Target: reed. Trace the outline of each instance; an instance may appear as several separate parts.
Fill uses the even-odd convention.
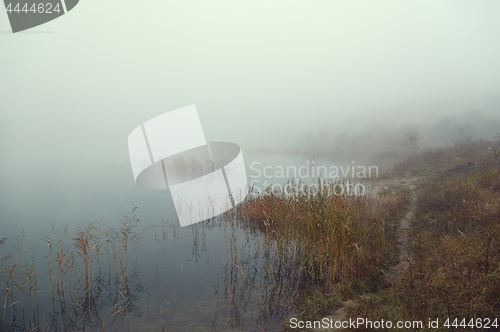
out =
[[[350,291],[346,289],[358,285],[370,285],[380,278],[384,269],[395,259],[397,252],[395,242],[396,221],[401,216],[409,202],[409,191],[401,190],[397,195],[381,190],[376,197],[334,195],[332,188],[339,183],[327,183],[331,190],[286,192],[269,190],[257,198],[246,201],[240,206],[236,217],[228,218],[229,232],[225,235],[229,258],[225,270],[225,297],[229,303],[229,310],[233,325],[242,328],[250,298],[258,296],[259,307],[257,320],[263,330],[270,322],[283,319],[300,309],[303,318],[314,318],[338,303]],[[237,232],[244,227],[247,247],[238,248]],[[328,298],[317,296],[325,293],[330,294]],[[326,185],[318,182],[319,188]],[[289,188],[298,187],[292,184]]]
[[[39,283],[37,277],[37,270],[33,259],[27,260],[23,260],[22,255],[27,249],[22,242],[25,236],[24,230],[20,238],[16,240],[15,251],[15,255],[3,255],[1,260],[2,264],[0,269],[2,288],[0,303],[2,303],[2,312],[1,317],[3,329],[9,331],[23,330],[30,331],[40,331],[45,326],[41,324],[38,303]],[[0,240],[0,245],[5,244],[6,238]]]
[[[401,214],[401,206],[408,204],[409,198],[408,192],[403,191],[397,196],[381,191],[378,197],[329,195],[320,192],[315,194],[308,192],[294,194],[292,198],[285,197],[283,192],[271,192],[247,203],[243,207],[242,215],[251,223],[256,223],[263,230],[268,244],[276,251],[275,255],[286,258],[294,267],[302,272],[301,287],[306,287],[310,284],[320,285],[324,290],[332,290],[342,279],[353,278],[360,280],[371,280],[377,275],[389,256],[393,256],[394,226],[397,215]],[[333,186],[337,183],[329,183]]]
[[[130,242],[133,244],[135,252],[135,257],[133,267],[133,272],[137,264],[137,254],[141,239],[141,235],[133,230],[136,226],[139,220],[134,214],[137,208],[134,208],[128,216],[122,216],[119,221],[121,225],[115,237],[118,241],[120,247],[116,248],[113,244],[114,251],[113,255],[118,262],[117,277],[115,283],[116,291],[114,295],[114,304],[110,317],[115,321],[117,317],[121,316],[127,320],[127,328],[129,328],[129,314],[135,310],[134,301],[136,300],[136,296],[130,291],[129,282],[129,272],[127,266],[127,260]],[[138,288],[141,289],[142,285]]]
[[[95,253],[99,245],[97,238],[95,225],[91,224],[77,231],[77,236],[73,239],[78,257],[81,258],[83,264],[84,288],[83,297],[79,300],[77,304],[80,309],[84,324],[83,325],[84,329],[87,324],[92,324],[94,315],[99,321],[97,304],[93,294],[93,283],[91,283],[92,273],[93,272],[90,268],[90,265],[95,258]]]
[[[133,303],[148,290],[141,284],[136,266],[141,234],[133,230],[139,221],[133,209],[129,216],[122,216],[118,230],[100,221],[77,229],[72,241],[68,227],[64,227],[61,235],[54,228],[42,238],[48,249],[46,269],[38,269],[33,259],[23,259],[23,254],[28,252],[23,245],[24,231],[16,242],[16,253],[12,255],[0,255],[0,277],[1,285],[0,302],[2,306],[1,318],[4,331],[79,331],[87,329],[96,329],[103,330],[109,320],[114,321],[118,316],[127,321],[130,315],[140,311]],[[45,271],[52,306],[45,308],[45,314],[40,313],[38,293],[44,290],[40,287],[39,275]],[[135,254],[134,263],[127,259],[132,244]],[[0,246],[4,245],[7,239],[0,239]],[[46,312],[51,319],[45,317]]]

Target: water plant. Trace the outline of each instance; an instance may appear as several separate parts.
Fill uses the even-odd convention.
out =
[[[345,285],[367,287],[372,286],[396,255],[395,235],[396,223],[409,201],[409,193],[403,189],[395,195],[382,189],[376,196],[361,196],[335,195],[333,190],[287,192],[269,189],[264,194],[241,205],[236,219],[246,230],[246,234],[260,234],[261,241],[251,241],[260,245],[252,250],[238,250],[235,229],[227,237],[230,260],[226,266],[226,295],[235,308],[246,308],[247,300],[258,286],[260,292],[258,320],[263,328],[272,320],[281,319],[298,312],[310,317],[319,315],[338,302],[334,295],[324,302],[321,309],[311,309],[318,304],[317,293],[331,293],[337,291],[339,296],[347,295]],[[234,324],[241,326],[241,315],[236,311]],[[331,187],[339,184],[332,182],[325,185]],[[240,253],[247,253],[243,258]],[[287,188],[298,188],[293,185]]]
[[[35,265],[34,259],[22,260],[22,255],[27,249],[23,246],[24,231],[16,242],[16,251],[14,255],[2,255],[0,272],[1,282],[2,328],[6,331],[76,331],[96,328],[103,329],[110,321],[114,322],[119,316],[123,320],[128,320],[129,316],[140,311],[133,303],[148,290],[140,283],[136,266],[128,260],[129,244],[134,246],[136,262],[141,235],[133,230],[139,221],[133,209],[129,216],[122,216],[119,229],[115,230],[102,222],[94,223],[78,228],[71,242],[68,226],[64,228],[61,235],[57,236],[54,226],[49,234],[42,237],[48,248],[47,263],[46,269],[41,269]],[[48,278],[51,307],[40,310],[38,294],[41,290],[38,276],[45,271]],[[7,239],[1,239],[0,246],[5,243]]]

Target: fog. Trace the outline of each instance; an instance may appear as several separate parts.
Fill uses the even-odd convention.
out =
[[[142,320],[158,331],[165,308],[168,330],[175,324],[182,330],[203,330],[219,311],[220,329],[224,329],[223,285],[230,272],[240,274],[232,260],[233,244],[239,257],[259,257],[251,251],[264,246],[223,218],[219,227],[206,223],[180,228],[170,191],[142,189],[134,182],[128,148],[128,136],[136,127],[163,113],[195,103],[208,142],[231,142],[241,146],[249,183],[264,190],[271,181],[287,182],[272,170],[291,169],[298,165],[336,167],[362,165],[384,168],[409,154],[403,142],[411,135],[418,135],[418,150],[449,144],[465,137],[492,139],[500,130],[500,2],[495,0],[391,1],[274,0],[240,1],[153,1],[81,0],[75,8],[55,21],[12,35],[6,12],[0,9],[0,261],[10,264],[7,254],[15,255],[17,241],[25,230],[21,255],[26,262],[33,257],[39,273],[41,308],[49,310],[51,281],[45,273],[49,251],[43,236],[59,238],[68,224],[67,246],[73,245],[75,230],[102,219],[105,224],[99,231],[121,225],[117,219],[135,207],[141,226],[135,230],[144,236],[136,263],[152,302],[150,316],[148,296],[137,301],[138,308],[149,307]],[[258,292],[244,300],[245,312],[251,313],[262,304]],[[258,178],[268,166],[273,178]],[[248,330],[259,320],[246,318]],[[276,324],[280,314],[272,314],[270,324]],[[220,284],[220,295],[214,295],[215,283]],[[157,286],[148,291],[153,280]],[[142,313],[133,319],[139,323]]]
[[[128,208],[138,196],[151,198],[155,195],[135,187],[128,158],[127,137],[134,128],[157,115],[191,104],[196,104],[208,141],[228,141],[241,145],[246,163],[271,153],[275,159],[293,152],[300,157],[316,149],[333,159],[365,159],[401,146],[407,128],[418,128],[421,147],[448,144],[456,139],[460,127],[475,137],[491,138],[498,130],[500,103],[500,46],[498,42],[500,3],[496,1],[406,1],[262,1],[240,2],[229,1],[149,2],[82,0],[74,10],[58,19],[25,32],[11,34],[6,12],[0,10],[0,175],[1,191],[0,208],[11,218],[37,204],[59,204],[78,215],[88,213],[90,218]],[[83,204],[83,197],[93,197],[92,203]]]

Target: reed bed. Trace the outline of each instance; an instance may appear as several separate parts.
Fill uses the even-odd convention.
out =
[[[1,328],[5,331],[79,331],[88,329],[103,330],[105,326],[119,318],[127,323],[130,316],[138,314],[142,315],[141,308],[137,308],[134,303],[136,299],[147,291],[140,282],[136,268],[138,249],[142,235],[134,230],[139,221],[133,209],[129,216],[122,216],[119,227],[115,229],[101,222],[90,224],[84,227],[79,227],[74,238],[70,237],[68,227],[64,228],[59,237],[53,226],[50,233],[42,237],[48,248],[46,268],[37,267],[33,259],[22,259],[22,254],[28,249],[23,245],[24,231],[20,238],[16,240],[16,253],[12,255],[1,255],[0,279],[1,283],[0,303],[2,307]],[[51,308],[40,308],[38,293],[42,291],[48,291],[50,295]],[[43,273],[47,274],[49,285],[42,289],[36,277]],[[136,254],[130,257],[130,245]],[[40,315],[41,310],[48,312],[48,316]],[[8,240],[1,239],[0,246]]]
[[[261,294],[260,303],[261,307],[260,320],[265,321],[277,316],[283,318],[300,309],[302,317],[314,318],[321,315],[333,304],[326,301],[318,306],[316,295],[336,292],[348,285],[356,287],[371,287],[397,255],[396,238],[397,220],[402,216],[409,201],[409,191],[402,190],[395,194],[384,190],[379,191],[377,195],[365,196],[334,195],[332,190],[284,192],[269,190],[262,195],[243,203],[238,212],[238,218],[247,230],[262,234],[262,242],[255,256],[259,256]],[[233,257],[232,266],[246,267],[251,268],[250,264]],[[339,182],[331,182],[325,186],[335,186]],[[246,286],[251,284],[248,280],[241,283]],[[245,275],[252,275],[250,269]]]
[[[380,189],[376,194],[365,196],[333,195],[331,190],[313,192],[307,191],[292,192],[267,191],[258,198],[250,199],[222,217],[192,226],[193,247],[192,260],[198,261],[201,252],[206,251],[206,230],[217,227],[224,230],[227,252],[224,259],[224,271],[213,281],[217,305],[211,328],[216,331],[221,326],[245,329],[258,327],[263,331],[270,327],[276,329],[280,321],[293,314],[311,318],[318,317],[336,305],[340,299],[359,289],[373,289],[384,272],[397,256],[396,237],[397,223],[409,202],[409,192],[402,190],[395,193]],[[73,236],[66,227],[61,233],[53,230],[41,239],[47,244],[47,266],[39,268],[33,261],[19,261],[23,247],[21,238],[18,244],[18,253],[11,256],[0,255],[2,284],[1,300],[3,329],[9,331],[60,331],[105,330],[119,319],[130,329],[129,319],[149,309],[135,306],[136,300],[154,286],[144,287],[138,277],[137,260],[142,234],[135,230],[139,222],[134,210],[127,216],[123,216],[117,226],[111,226],[101,221],[79,228]],[[47,273],[50,284],[43,289],[50,293],[49,317],[40,315],[37,294],[41,289],[37,279],[41,273]],[[158,329],[166,330],[166,308],[161,305]],[[169,236],[163,227],[159,236],[155,235],[156,241],[162,242]],[[340,183],[330,183],[325,186],[334,186]],[[178,236],[174,228],[173,239]],[[156,280],[158,284],[158,266]]]
[[[395,253],[394,240],[397,217],[403,213],[401,207],[409,203],[409,196],[407,190],[395,195],[387,191],[380,191],[377,197],[329,195],[318,193],[297,193],[290,198],[279,192],[271,192],[247,203],[242,208],[242,213],[248,220],[257,224],[264,232],[268,245],[274,247],[276,254],[292,262],[302,273],[303,288],[312,283],[320,285],[326,290],[331,290],[342,280],[349,278],[360,280],[371,280]]]

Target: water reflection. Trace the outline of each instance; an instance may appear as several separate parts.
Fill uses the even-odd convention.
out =
[[[293,252],[284,255],[282,250],[278,256],[277,244],[266,240],[261,232],[239,221],[233,213],[182,229],[167,222],[140,228],[135,208],[129,215],[121,218],[119,225],[110,225],[102,221],[78,228],[73,235],[67,226],[62,230],[53,229],[42,237],[47,253],[43,262],[32,259],[34,252],[24,245],[24,235],[17,240],[15,252],[2,252],[1,284],[2,328],[6,331],[115,331],[154,330],[175,331],[179,330],[204,331],[208,329],[215,331],[264,331],[277,329],[282,318],[293,311],[298,296],[297,285],[300,281],[300,272],[293,269]],[[6,239],[3,244],[12,240]]]

